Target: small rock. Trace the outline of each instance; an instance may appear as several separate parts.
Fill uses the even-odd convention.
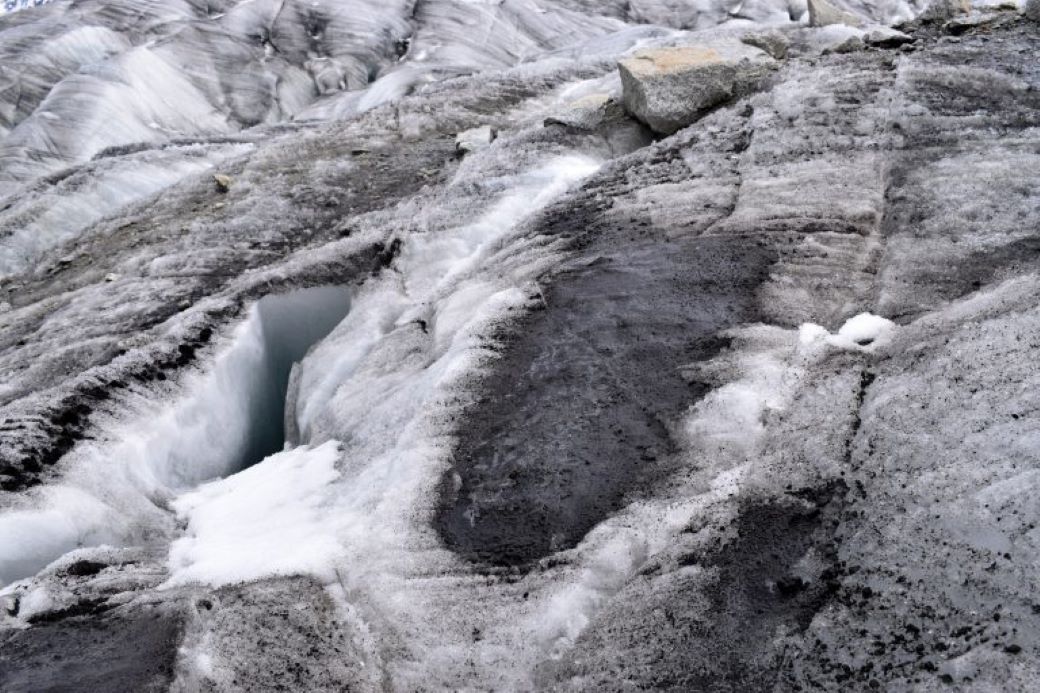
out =
[[[483,126],[464,131],[458,134],[455,141],[456,147],[456,151],[461,154],[464,154],[488,147],[497,137],[497,131],[490,126]]]
[[[768,31],[770,32],[750,34],[745,36],[741,39],[745,44],[756,47],[764,51],[776,60],[784,60],[787,56],[789,46],[789,42],[786,36],[778,31]]]
[[[886,27],[879,27],[869,31],[864,37],[864,41],[868,45],[883,48],[895,48],[914,41],[913,37],[899,31]]]
[[[668,135],[692,123],[707,110],[728,100],[752,92],[779,64],[764,51],[734,39],[724,39],[707,44],[645,50],[619,62],[625,109],[657,133]]]
[[[1017,644],[1009,644],[1004,647],[1004,651],[1009,654],[1019,654],[1022,650],[1021,646]]]
[[[852,37],[859,40],[858,46],[865,49],[866,44],[862,42],[866,32],[861,29],[842,24],[837,24],[805,31],[801,36],[804,45],[799,45],[799,52],[804,51],[811,54],[824,54],[838,52],[846,52],[855,45],[856,41],[849,42]]]
[[[593,130],[611,120],[616,120],[625,116],[624,111],[618,102],[607,93],[598,93],[585,96],[566,105],[562,111],[545,119],[544,125],[563,125],[582,130]]]
[[[110,283],[115,281],[119,279],[119,275],[115,273],[109,273],[104,276],[104,281]]]
[[[226,174],[213,174],[213,180],[214,180],[217,192],[222,193],[228,193],[232,183],[232,178]]]
[[[971,5],[970,0],[933,0],[919,17],[926,21],[944,21],[952,18],[958,15],[971,13]]]
[[[305,62],[304,67],[311,75],[319,94],[326,95],[339,91],[347,91],[349,84],[348,71],[343,64],[332,58],[325,57],[323,58],[314,58]]]
[[[1006,16],[998,13],[986,13],[984,14],[976,14],[965,16],[957,16],[944,23],[942,28],[947,33],[953,35],[962,35],[974,29],[990,25]]]
[[[858,27],[862,26],[864,20],[859,16],[836,6],[827,0],[808,0],[808,8],[810,19],[810,26],[819,27],[835,24],[844,24],[849,26]]]
[[[1040,23],[1040,0],[1027,0],[1024,11],[1024,14],[1027,19]]]
[[[841,54],[854,52],[864,50],[866,46],[863,39],[858,36],[851,36],[823,50],[824,53],[837,53]]]

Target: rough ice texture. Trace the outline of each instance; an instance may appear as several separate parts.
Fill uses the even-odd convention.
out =
[[[0,689],[23,692],[77,684],[89,690],[609,690],[618,687],[679,690],[1037,688],[1040,639],[1037,623],[1038,339],[1040,71],[1036,25],[1009,11],[950,26],[930,19],[905,25],[912,47],[823,52],[854,30],[792,26],[798,3],[747,2],[732,19],[732,5],[665,1],[528,3],[284,3],[55,2],[0,19],[1,65],[21,68],[0,94],[6,273],[0,292],[0,580]],[[616,63],[635,51],[707,41],[674,28],[714,26],[739,37],[748,18],[780,25],[788,56],[763,91],[718,107],[656,144],[622,113],[568,122],[555,117],[588,95],[620,96]],[[321,287],[349,293],[337,310],[283,303],[277,339],[265,338],[263,297]],[[457,157],[456,135],[486,125],[500,133],[491,146]],[[847,5],[875,20],[910,15],[908,4]],[[291,449],[278,452],[255,423],[286,433]],[[173,70],[171,100],[158,99],[153,81]],[[79,136],[110,117],[119,127]],[[226,192],[214,186],[213,172],[232,177]]]

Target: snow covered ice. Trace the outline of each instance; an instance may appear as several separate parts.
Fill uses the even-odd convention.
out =
[[[0,642],[0,690],[184,691],[329,690],[1035,690],[1040,679],[1038,504],[1040,289],[1040,26],[1023,6],[890,0],[777,0],[237,1],[53,0],[6,3],[0,13]],[[617,63],[637,53],[661,58],[642,87],[674,106],[698,88],[716,91],[673,135],[654,134],[631,111]],[[769,62],[760,79],[737,84],[737,54]]]
[[[299,448],[275,454],[264,461],[225,480],[213,482],[179,497],[173,504],[174,511],[186,519],[185,535],[173,541],[170,553],[171,583],[200,582],[216,586],[252,580],[273,575],[291,575],[306,571],[329,579],[332,567],[325,562],[336,553],[336,534],[319,512],[320,506],[329,502],[329,486],[338,476],[335,466],[338,452],[336,442],[329,442],[313,450]]]

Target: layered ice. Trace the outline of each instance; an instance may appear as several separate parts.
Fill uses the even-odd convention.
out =
[[[0,71],[9,72],[8,64],[20,63],[0,95],[0,192],[10,192],[19,184],[86,160],[106,148],[142,142],[161,143],[177,138],[224,135],[254,126],[289,121],[316,101],[348,93],[350,108],[337,114],[354,113],[407,93],[421,83],[483,69],[509,67],[536,56],[624,26],[616,20],[589,17],[548,4],[543,8],[518,0],[490,4],[443,2],[370,2],[350,3],[259,0],[223,4],[218,11],[188,3],[53,3],[39,19],[27,12],[24,22],[0,23]]]

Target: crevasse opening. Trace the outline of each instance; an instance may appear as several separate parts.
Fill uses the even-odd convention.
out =
[[[168,586],[203,584],[215,587],[280,575],[310,575],[327,584],[349,584],[363,598],[393,601],[392,611],[413,599],[401,579],[411,566],[454,560],[429,529],[450,447],[449,420],[465,402],[467,382],[496,353],[487,336],[492,325],[536,302],[536,277],[552,251],[530,236],[526,221],[601,167],[598,160],[575,153],[552,157],[518,173],[509,172],[480,190],[492,191],[463,223],[409,236],[394,264],[393,275],[366,284],[356,293],[349,315],[309,352],[291,379],[287,416],[291,419],[288,443],[300,445],[230,477],[204,485],[172,501],[185,529],[170,546]],[[432,615],[412,612],[401,618],[423,620]]]
[[[172,402],[146,404],[109,430],[108,442],[90,442],[71,452],[62,482],[40,488],[22,504],[0,513],[0,586],[31,575],[71,550],[104,544],[141,545],[171,535],[174,522],[166,506],[173,497],[203,482],[236,473],[283,449],[286,439],[286,398],[293,366],[304,358],[311,346],[323,339],[349,313],[351,292],[347,287],[325,286],[266,296],[257,302],[224,349],[219,352],[211,368],[185,378],[181,396]]]
[[[282,449],[287,441],[293,443],[296,437],[293,424],[294,398],[287,396],[294,367],[301,362],[311,347],[328,335],[347,315],[350,305],[350,292],[347,288],[330,286],[298,290],[290,293],[265,296],[256,306],[264,347],[263,363],[258,371],[263,375],[252,399],[245,444],[236,465],[229,473],[241,470]]]

